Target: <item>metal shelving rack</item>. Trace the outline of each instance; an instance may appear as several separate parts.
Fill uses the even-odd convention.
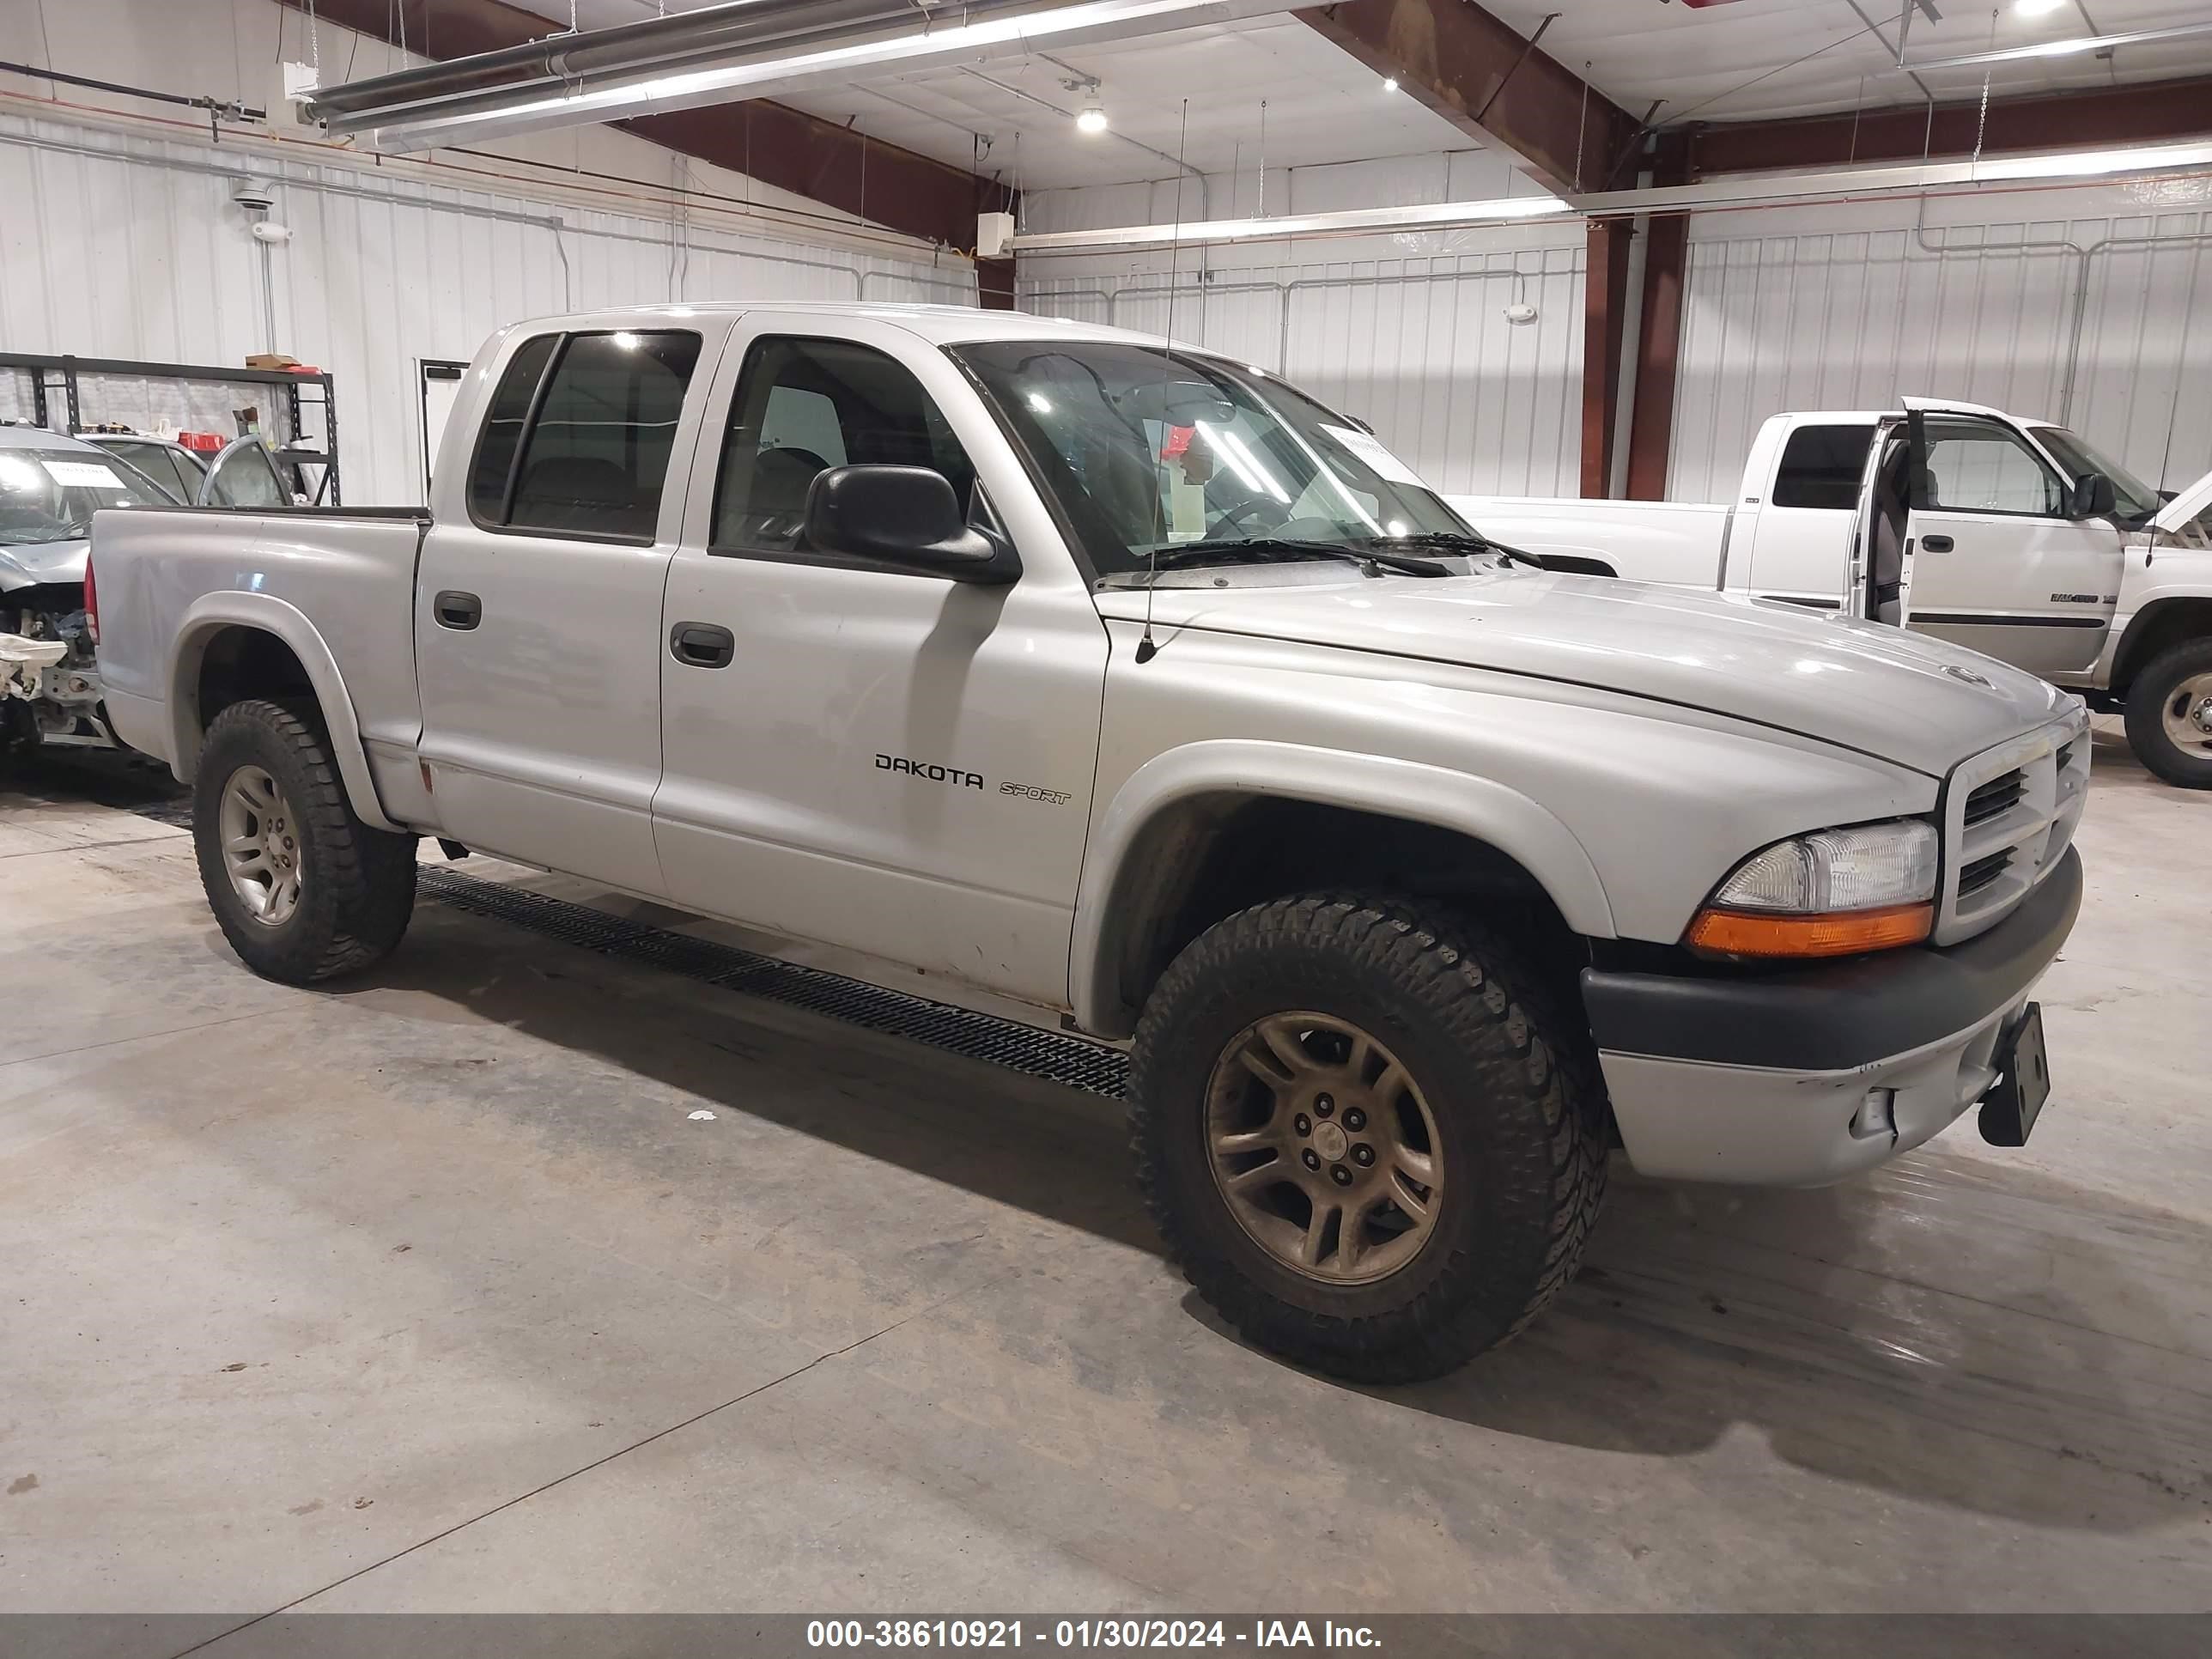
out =
[[[52,399],[61,398],[69,433],[74,434],[102,418],[96,413],[86,419],[80,377],[89,374],[205,383],[249,384],[283,389],[295,446],[276,452],[280,462],[323,467],[323,477],[314,493],[316,505],[342,506],[334,381],[331,373],[300,374],[287,371],[0,351],[0,370],[20,369],[31,373],[33,422],[52,428]],[[304,414],[320,414],[324,441],[319,450],[296,447],[305,432]]]

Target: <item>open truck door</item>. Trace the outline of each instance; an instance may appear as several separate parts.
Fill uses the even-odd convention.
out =
[[[2067,480],[2027,434],[2000,412],[1974,405],[1908,398],[1902,410],[1878,423],[1862,483],[1850,590],[1853,613],[1952,641],[2057,681],[2078,681],[2094,672],[2116,608],[2127,536],[2114,518],[2111,482],[2094,474]]]
[[[2094,672],[2117,607],[2128,535],[2116,518],[2112,482],[2096,473],[2067,478],[2029,435],[1998,412],[1974,406],[1906,398],[1907,583],[1905,626],[1985,653],[2052,680],[2078,682]]]
[[[1908,414],[1901,412],[1883,416],[1875,424],[1863,468],[1844,608],[1852,616],[1897,626],[1907,625],[1911,550],[1905,480],[1909,459]]]

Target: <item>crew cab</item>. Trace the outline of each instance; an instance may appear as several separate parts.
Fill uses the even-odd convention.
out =
[[[2178,786],[2212,788],[2212,473],[2166,498],[2064,427],[1977,405],[1908,398],[1893,411],[1781,413],[1761,426],[1733,501],[1717,504],[1455,496],[1453,505],[1486,532],[1557,567],[1745,594],[1816,609],[1848,610],[1966,645],[2081,692],[2094,707],[2124,709],[2130,743],[2149,769]]]
[[[100,643],[117,728],[191,784],[198,867],[222,933],[255,971],[301,984],[368,968],[399,944],[414,897],[418,836],[969,983],[1131,1049],[1130,1107],[1139,1180],[1175,1259],[1206,1298],[1259,1342],[1338,1375],[1376,1381],[1435,1375],[1512,1334],[1566,1282],[1596,1213],[1612,1146],[1650,1174],[1716,1182],[1818,1184],[1881,1164],[1978,1108],[1985,1138],[2019,1145],[2050,1088],[2033,988],[2076,916],[2088,745],[2080,700],[1960,647],[1841,617],[1550,572],[1497,552],[1365,428],[1255,368],[1124,331],[951,307],[724,304],[590,313],[505,329],[470,367],[442,443],[429,512],[116,510],[93,526]]]

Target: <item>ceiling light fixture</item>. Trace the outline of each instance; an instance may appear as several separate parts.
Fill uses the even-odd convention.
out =
[[[2212,21],[2201,21],[2157,28],[2071,38],[1942,58],[1909,61],[1899,66],[1906,71],[1972,67],[1999,63],[2061,58],[2108,52],[2118,47],[2145,45],[2212,34]]]
[[[1075,118],[1075,125],[1079,132],[1093,136],[1105,132],[1109,125],[1108,115],[1095,95],[1086,103]]]
[[[2014,0],[2014,9],[2017,15],[2027,17],[2037,17],[2050,14],[2068,3],[2069,0]]]
[[[1382,90],[1387,94],[1395,94],[1400,90],[1400,82],[1394,77],[1386,77],[1382,83]]]
[[[1546,193],[1490,200],[1346,210],[1310,216],[1287,216],[1110,228],[1098,230],[1036,233],[1016,236],[1012,247],[1019,254],[1286,240],[1305,234],[1338,234],[1358,232],[1391,233],[1458,228],[1574,214],[1576,210],[1559,198]]]
[[[978,65],[1292,9],[1300,0],[968,0],[922,10],[904,0],[721,0],[665,15],[418,67],[331,88],[319,88],[302,107],[335,135],[365,133],[377,149],[401,153],[752,98],[779,97],[933,67]]]

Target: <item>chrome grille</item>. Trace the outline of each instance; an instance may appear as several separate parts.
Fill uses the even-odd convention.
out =
[[[2078,708],[2061,720],[1985,750],[1955,769],[1946,786],[1942,812],[1944,872],[1934,939],[1938,945],[1954,944],[1983,932],[2008,915],[2070,846],[2086,799],[2089,757],[2086,710]]]

